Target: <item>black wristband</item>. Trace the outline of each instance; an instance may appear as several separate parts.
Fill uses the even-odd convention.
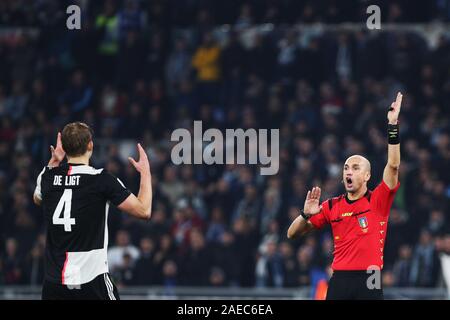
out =
[[[300,211],[300,214],[306,221],[310,219],[311,217],[311,215],[305,214],[302,208]]]
[[[393,124],[388,124],[388,143],[394,145],[398,144],[400,143],[399,132],[399,124],[391,125]]]

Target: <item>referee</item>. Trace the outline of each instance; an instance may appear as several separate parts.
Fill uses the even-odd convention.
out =
[[[72,299],[94,300],[118,300],[119,296],[116,288],[109,275],[107,256],[108,238],[108,210],[111,203],[132,216],[143,219],[149,219],[151,214],[152,194],[150,168],[147,156],[140,144],[138,143],[139,161],[129,158],[130,162],[140,174],[140,189],[137,197],[128,190],[120,180],[103,169],[96,169],[88,165],[93,150],[92,130],[84,123],[76,122],[65,125],[62,134],[58,133],[56,148],[51,147],[52,158],[39,175],[33,198],[35,203],[42,206],[47,228],[47,235],[45,255],[45,277],[42,292],[42,299],[47,300]],[[67,163],[61,163],[67,154]]]
[[[327,295],[327,300],[343,299],[347,300],[356,299],[372,300],[383,299],[383,287],[374,287],[368,284],[371,274],[368,270],[383,269],[383,253],[390,209],[400,184],[398,178],[400,159],[400,151],[398,118],[401,107],[402,95],[399,91],[396,101],[392,103],[387,115],[388,123],[388,159],[383,174],[383,179],[373,191],[368,190],[367,183],[371,176],[370,162],[364,157],[357,155],[353,155],[346,160],[343,170],[343,181],[346,191],[344,195],[332,198],[320,203],[321,190],[318,186],[307,192],[304,208],[288,229],[287,238],[293,238],[299,235],[303,235],[315,229],[319,229],[327,224],[331,224],[334,242],[334,257],[332,265],[333,274],[330,280]]]

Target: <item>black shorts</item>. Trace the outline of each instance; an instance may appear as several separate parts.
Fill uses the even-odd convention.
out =
[[[105,273],[98,276],[90,282],[76,286],[64,285],[55,283],[45,280],[43,285],[42,294],[42,300],[120,300],[118,292],[108,273]]]
[[[381,275],[380,273],[379,285],[380,284],[379,288],[369,288],[374,286],[368,286],[368,279],[370,284],[372,283],[370,278],[374,274],[369,274],[365,271],[335,271],[329,282],[326,299],[329,300],[384,300]]]

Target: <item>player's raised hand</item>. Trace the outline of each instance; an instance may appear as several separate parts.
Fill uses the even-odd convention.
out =
[[[61,134],[62,133],[58,132],[57,136],[56,149],[52,144],[50,147],[51,154],[51,158],[49,162],[49,166],[56,167],[54,166],[59,166],[60,162],[64,159],[65,155],[65,152],[62,147]]]
[[[313,215],[318,213],[322,210],[322,206],[320,204],[321,189],[318,187],[313,187],[313,189],[309,191],[308,191],[304,205],[304,206],[303,210],[305,214],[308,214]]]
[[[138,143],[137,146],[139,157],[138,161],[135,161],[132,157],[128,157],[128,159],[138,172],[142,174],[150,174],[150,166],[147,155],[145,151],[142,147],[140,143]]]
[[[401,107],[402,100],[403,94],[402,96],[401,92],[398,92],[396,99],[391,105],[387,115],[388,120],[389,124],[397,124],[398,119]]]

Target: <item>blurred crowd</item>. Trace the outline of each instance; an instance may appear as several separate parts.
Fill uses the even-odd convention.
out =
[[[400,119],[402,151],[400,186],[390,216],[384,259],[383,285],[402,287],[439,287],[444,285],[450,258],[450,219],[448,215],[450,191],[450,141],[448,104],[450,100],[450,37],[443,35],[433,45],[417,32],[332,31],[306,35],[290,25],[294,23],[360,21],[359,17],[365,16],[366,1],[354,1],[354,6],[347,7],[347,1],[248,1],[239,6],[237,1],[140,1],[78,1],[82,9],[82,29],[76,32],[65,29],[65,1],[13,1],[0,1],[0,25],[22,27],[23,32],[0,32],[0,285],[42,284],[45,227],[41,210],[31,202],[38,173],[50,158],[49,146],[55,143],[56,132],[70,121],[85,121],[95,131],[92,166],[103,167],[120,178],[130,190],[137,193],[140,177],[126,161],[127,143],[140,141],[147,149],[151,165],[154,197],[152,218],[148,221],[135,220],[112,208],[110,214],[110,271],[119,286],[160,285],[170,288],[177,286],[297,287],[312,286],[329,275],[333,246],[330,228],[325,229],[298,240],[286,240],[286,229],[299,214],[308,188],[322,186],[322,200],[344,193],[341,176],[343,163],[350,154],[364,154],[372,163],[371,189],[380,182],[387,155],[386,112],[396,93],[401,90],[404,96]],[[260,176],[258,165],[172,165],[170,133],[177,128],[191,128],[194,120],[202,120],[204,128],[280,128],[280,171],[275,176]],[[399,22],[448,21],[448,1],[424,1],[422,10],[411,11],[404,1],[378,1],[386,11],[382,21]],[[253,24],[268,22],[285,26],[249,34],[245,32]],[[228,22],[229,28],[220,34],[215,27]]]

